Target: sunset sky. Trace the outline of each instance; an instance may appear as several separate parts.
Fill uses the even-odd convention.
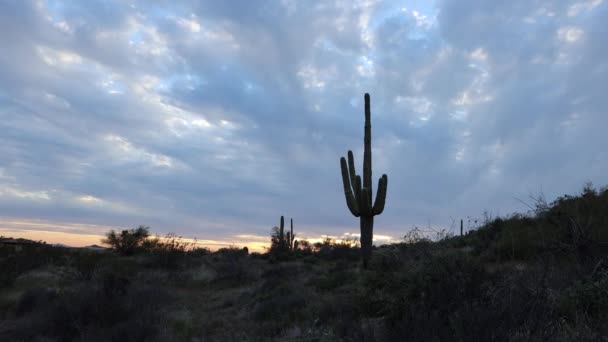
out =
[[[489,1],[485,0],[415,1],[297,1],[293,0],[199,1],[38,1],[4,0],[0,6],[0,235],[31,238],[74,245],[96,244],[104,231],[147,225],[157,234],[173,232],[214,247],[232,244],[259,247],[268,243],[270,229],[279,223],[280,214],[293,219],[298,237],[344,236],[358,233],[358,221],[347,210],[341,181],[339,158],[352,148],[357,168],[361,173],[363,144],[363,93],[371,93],[374,184],[384,172],[389,178],[385,212],[374,221],[377,243],[398,240],[415,226],[447,228],[462,218],[525,212],[531,197],[543,193],[549,201],[560,195],[578,193],[588,180],[600,187],[608,184],[608,4],[604,1]]]

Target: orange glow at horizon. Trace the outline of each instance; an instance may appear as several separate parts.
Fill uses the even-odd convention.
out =
[[[11,219],[0,217],[0,236],[16,238],[23,238],[36,241],[41,241],[51,244],[60,244],[73,247],[81,247],[93,245],[100,245],[105,233],[112,229],[119,230],[121,228],[100,225],[69,223],[55,223],[36,220]],[[182,237],[182,242],[192,243],[197,247],[204,247],[214,251],[221,248],[232,247],[242,248],[247,247],[250,252],[266,252],[270,246],[270,235],[239,234],[232,237],[219,240],[190,238]],[[313,236],[304,236],[304,240],[308,241],[311,245],[329,238],[336,243],[356,243],[359,239],[359,233],[345,233],[340,236],[327,235]],[[389,235],[374,235],[374,243],[379,244],[395,242]],[[158,236],[163,240],[163,236],[157,235],[152,232],[152,236]]]
[[[23,238],[36,241],[42,241],[51,244],[61,244],[73,247],[81,247],[93,245],[102,245],[101,241],[104,237],[104,233],[112,229],[116,230],[120,230],[120,228],[109,226],[85,224],[63,223],[55,223],[38,220],[29,220],[0,217],[0,236],[16,238]],[[233,239],[217,240],[186,238],[182,238],[182,242],[193,243],[198,247],[206,247],[213,251],[225,247],[236,247],[241,248],[246,246],[250,252],[264,252],[269,245],[269,238],[255,235],[238,235]],[[153,231],[151,236],[156,236]]]
[[[103,235],[83,234],[38,230],[24,230],[6,229],[0,227],[0,236],[15,238],[23,238],[36,241],[42,241],[51,244],[61,244],[72,247],[83,247],[93,245],[103,245],[100,240],[104,237]],[[250,252],[264,252],[269,244],[257,241],[233,242],[228,241],[206,240],[182,238],[183,242],[193,243],[198,247],[206,247],[213,251],[225,247],[236,247],[241,248],[246,246]]]

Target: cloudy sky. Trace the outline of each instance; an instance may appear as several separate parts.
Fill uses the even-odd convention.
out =
[[[528,210],[523,202],[542,192],[550,201],[559,195],[577,193],[588,180],[599,186],[608,185],[608,94],[608,4],[600,0],[552,0],[492,1],[483,0],[335,1],[116,1],[4,0],[0,6],[0,235],[23,236],[73,244],[94,244],[107,229],[146,225],[159,234],[171,232],[198,238],[211,246],[231,243],[255,245],[266,244],[271,227],[278,224],[280,214],[293,218],[300,237],[340,236],[358,231],[358,223],[345,206],[338,159],[351,149],[361,173],[363,144],[363,93],[370,92],[372,102],[373,158],[374,184],[383,172],[389,176],[385,213],[375,219],[378,242],[400,238],[414,226],[445,228],[461,218],[480,217],[485,210],[497,216]]]

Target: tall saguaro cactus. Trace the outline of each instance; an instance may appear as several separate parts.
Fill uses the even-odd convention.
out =
[[[361,182],[361,176],[356,174],[355,170],[353,153],[349,149],[348,154],[348,166],[346,159],[342,156],[340,162],[343,182],[346,201],[348,208],[353,215],[360,218],[360,237],[362,257],[364,267],[367,268],[371,253],[372,248],[374,216],[382,213],[384,209],[387,189],[387,175],[383,174],[378,183],[378,188],[375,201],[372,206],[372,169],[370,103],[370,96],[366,93],[364,97],[365,101],[364,151],[363,164],[363,185]]]
[[[291,230],[289,234],[289,238],[288,240],[289,246],[289,250],[292,251],[296,248],[294,248],[295,240],[295,235],[293,231],[293,219],[290,219],[291,226]]]

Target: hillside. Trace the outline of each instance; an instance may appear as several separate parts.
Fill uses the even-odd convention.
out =
[[[180,244],[142,250],[128,257],[109,250],[70,249],[40,244],[27,244],[19,252],[8,246],[0,246],[0,341],[263,341],[267,340],[302,341],[595,341],[608,334],[608,192],[605,188],[599,192],[587,186],[580,195],[561,197],[548,204],[539,199],[532,213],[489,220],[465,236],[446,236],[435,242],[409,233],[408,242],[374,248],[369,269],[361,268],[358,248],[329,241],[279,257],[270,253],[258,254],[239,249],[222,249],[213,253],[203,249],[189,251]]]

